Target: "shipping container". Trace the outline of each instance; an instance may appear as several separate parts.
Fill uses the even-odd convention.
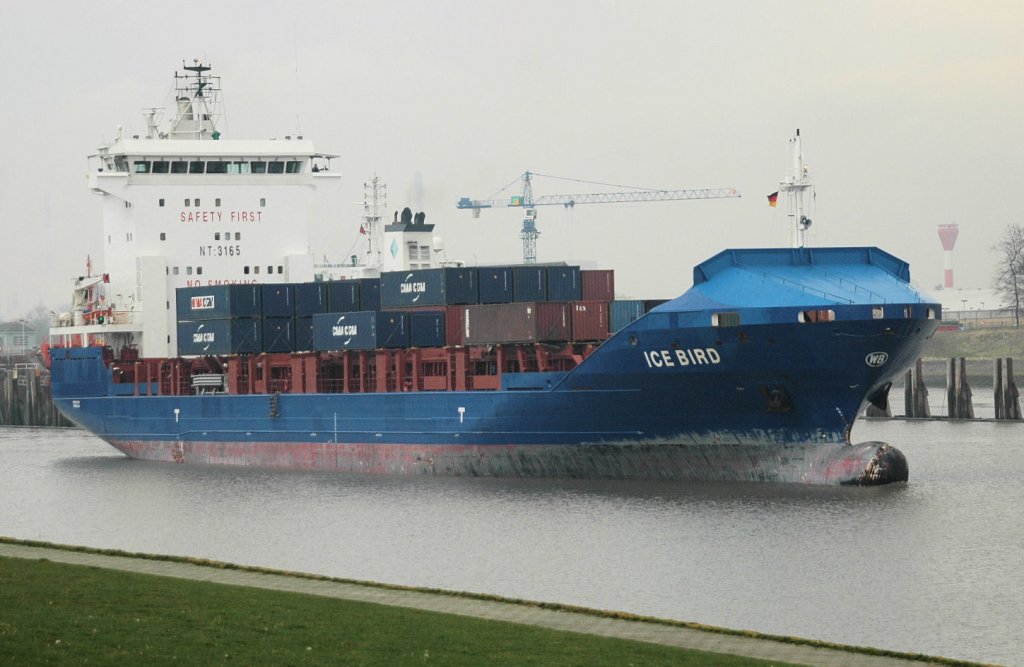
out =
[[[541,301],[547,300],[547,274],[546,267],[533,265],[522,265],[513,267],[514,301],[518,302]]]
[[[464,314],[463,325],[464,344],[484,344],[536,342],[565,342],[571,340],[571,317],[569,304],[552,302],[517,302],[509,304],[498,304],[467,306]]]
[[[577,301],[581,299],[580,266],[547,266],[547,301]]]
[[[223,285],[183,288],[176,289],[176,320],[181,321],[193,321],[216,319],[261,317],[261,295],[259,285],[253,284],[245,285]]]
[[[445,311],[435,311],[408,312],[410,347],[444,347],[446,343],[446,328]]]
[[[512,266],[500,266],[496,267],[479,267],[479,300],[480,304],[509,303],[514,300],[514,272]]]
[[[314,342],[314,336],[313,321],[312,317],[298,317],[294,319],[295,325],[294,335],[295,343],[295,351],[311,351],[315,349]]]
[[[290,318],[295,316],[294,291],[294,284],[278,283],[264,284],[260,286],[262,294],[262,315],[266,318],[286,317]]]
[[[361,285],[359,280],[343,280],[324,283],[327,287],[328,295],[328,310],[323,312],[352,312],[362,310],[361,301]]]
[[[607,301],[579,301],[569,304],[572,318],[572,341],[597,341],[606,339],[609,335],[609,310]]]
[[[234,354],[257,353],[261,351],[261,340],[260,319],[219,319],[177,323],[178,356],[220,356]]]
[[[364,278],[358,280],[360,293],[359,296],[360,300],[358,310],[365,311],[373,310],[378,312],[381,308],[381,282],[380,278]],[[339,312],[337,309],[332,307],[332,311]]]
[[[478,272],[476,268],[462,267],[443,268],[383,273],[381,277],[381,308],[416,306],[431,306],[465,304],[474,304],[479,301],[478,280]]]
[[[326,282],[311,282],[294,284],[295,312],[295,317],[310,317],[315,314],[329,312],[328,290]]]
[[[408,314],[403,312],[381,311],[357,311],[353,312],[321,314],[313,316],[314,346],[317,351],[327,351],[348,349],[363,350],[371,350],[379,348],[400,348],[409,346],[409,337]]]
[[[609,312],[610,333],[614,333],[622,329],[638,319],[645,313],[643,300],[615,300],[610,303]]]
[[[614,270],[580,270],[581,296],[581,300],[586,301],[611,301],[615,299],[614,278]]]
[[[410,313],[423,312],[444,312],[444,327],[445,337],[444,346],[463,346],[464,310],[470,306],[462,305],[450,305],[448,306],[432,306],[397,308],[393,309]]]
[[[295,352],[295,320],[291,317],[263,317],[263,351],[269,353]]]

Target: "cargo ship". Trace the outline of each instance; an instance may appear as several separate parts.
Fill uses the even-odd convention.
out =
[[[51,328],[50,357],[54,401],[63,414],[130,457],[157,461],[404,474],[693,480],[737,480],[866,485],[907,480],[909,467],[903,454],[885,442],[851,443],[851,426],[867,404],[885,405],[890,385],[916,357],[941,320],[940,307],[911,286],[908,264],[877,248],[808,248],[803,245],[803,199],[810,187],[797,135],[793,138],[794,170],[779,186],[791,200],[797,243],[788,248],[726,250],[695,266],[693,287],[668,301],[615,300],[614,273],[565,265],[468,266],[436,260],[433,226],[407,208],[385,225],[378,179],[367,184],[367,210],[361,227],[370,260],[319,264],[309,249],[306,223],[311,195],[338,181],[329,156],[302,139],[228,141],[218,133],[219,79],[197,61],[175,76],[175,117],[165,133],[151,110],[145,138],[120,136],[95,154],[88,184],[103,200],[106,247],[104,271],[75,279],[73,308]]]

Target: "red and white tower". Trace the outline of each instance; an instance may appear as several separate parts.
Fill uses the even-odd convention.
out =
[[[938,227],[938,232],[944,251],[944,287],[948,289],[953,287],[953,271],[952,254],[958,235],[958,224],[940,224]]]

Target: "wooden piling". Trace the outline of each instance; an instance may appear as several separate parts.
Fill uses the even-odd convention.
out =
[[[928,401],[928,391],[923,378],[923,363],[919,357],[912,369],[908,370],[905,375],[905,416],[913,418],[927,418],[931,416]]]
[[[995,360],[994,375],[994,396],[995,418],[999,420],[1021,420],[1022,417],[1018,391],[1013,376],[1013,358],[999,358]]]
[[[947,366],[947,383],[946,387],[947,409],[947,416],[952,419],[974,419],[974,414],[972,396],[972,392],[968,382],[966,371],[966,359],[962,357],[958,359],[954,358],[949,359]]]

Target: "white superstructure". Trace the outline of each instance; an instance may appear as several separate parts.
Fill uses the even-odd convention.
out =
[[[298,136],[261,140],[233,140],[220,138],[220,78],[208,74],[210,67],[197,61],[175,74],[175,117],[166,131],[159,130],[156,109],[147,112],[147,136],[119,136],[90,157],[89,188],[102,198],[104,251],[101,271],[76,278],[73,311],[61,317],[51,332],[51,344],[63,346],[104,344],[116,349],[133,345],[143,357],[173,356],[176,349],[175,288],[230,283],[304,282],[314,280],[314,257],[309,245],[308,222],[312,201],[319,188],[337,184],[341,175],[330,170],[331,155],[316,152],[312,142]]]

